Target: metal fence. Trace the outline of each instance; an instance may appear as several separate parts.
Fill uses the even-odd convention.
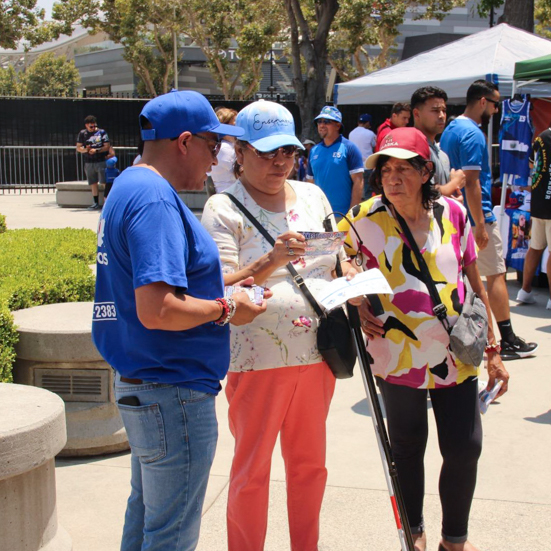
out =
[[[147,98],[58,98],[16,97],[0,97],[0,194],[55,190],[56,182],[84,180],[83,156],[76,152],[75,146],[79,130],[84,127],[83,120],[88,115],[96,115],[100,127],[106,130],[119,160],[117,167],[121,170],[131,165],[136,153],[139,137],[138,118]],[[227,101],[219,98],[209,98],[213,107],[222,105],[240,110],[249,102]],[[298,107],[294,102],[282,102],[295,116],[299,120]]]
[[[0,146],[0,194],[55,190],[55,184],[60,182],[85,180],[83,155],[76,152],[75,146]],[[114,147],[118,161],[117,166],[121,171],[132,163],[137,153],[137,147]]]

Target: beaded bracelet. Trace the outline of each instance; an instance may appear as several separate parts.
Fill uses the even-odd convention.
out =
[[[216,325],[223,326],[227,325],[233,317],[236,311],[236,304],[234,299],[230,297],[226,298],[219,298],[215,299],[222,307],[223,310],[221,316],[214,322]]]
[[[487,343],[485,350],[486,353],[493,352],[495,352],[499,354],[501,351],[501,347],[499,344],[495,343],[489,344],[491,343]]]

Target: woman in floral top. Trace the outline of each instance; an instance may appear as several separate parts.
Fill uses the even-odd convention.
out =
[[[368,350],[373,360],[372,367],[384,400],[390,437],[416,550],[425,551],[427,545],[423,517],[424,477],[424,453],[428,436],[427,413],[427,390],[431,398],[443,461],[439,487],[443,513],[442,534],[438,551],[477,551],[467,539],[468,517],[476,482],[477,464],[481,449],[482,435],[478,402],[478,366],[464,364],[450,351],[448,334],[432,310],[434,305],[419,269],[418,262],[398,221],[398,214],[406,222],[435,282],[450,325],[458,319],[465,296],[464,272],[472,288],[483,299],[491,321],[487,296],[478,273],[474,240],[464,206],[454,200],[439,196],[431,181],[433,169],[427,138],[415,128],[398,128],[389,133],[378,152],[367,159],[365,167],[375,169],[371,184],[381,194],[352,209],[350,216],[363,244],[351,230],[346,238],[350,256],[361,254],[365,268],[379,268],[393,289],[394,295],[380,297],[385,313],[377,318],[372,314],[366,301],[361,304],[360,311],[364,332],[369,339]],[[500,395],[507,390],[508,374],[503,367],[490,323],[488,334],[488,360],[489,388],[499,379],[504,382]],[[344,219],[339,225],[340,230],[349,230],[348,223]]]
[[[231,329],[231,363],[226,388],[229,405],[230,428],[236,440],[230,480],[227,516],[229,551],[262,551],[266,535],[271,456],[279,433],[286,467],[289,524],[292,550],[316,551],[319,534],[319,516],[327,475],[325,464],[326,442],[325,424],[336,380],[316,347],[317,320],[311,307],[297,287],[285,266],[290,260],[315,297],[332,279],[336,260],[334,255],[304,256],[305,240],[300,231],[324,231],[323,221],[332,212],[324,193],[315,185],[286,179],[292,168],[297,147],[304,149],[295,135],[293,118],[289,111],[278,104],[261,100],[248,106],[239,113],[236,124],[246,130],[236,145],[237,162],[241,167],[240,179],[228,191],[240,201],[275,239],[275,246],[271,246],[225,194],[212,196],[205,206],[202,222],[218,245],[227,286],[251,276],[256,284],[268,287],[273,293],[267,312],[257,318],[256,323]],[[343,261],[343,272],[351,278],[356,270],[348,263]]]

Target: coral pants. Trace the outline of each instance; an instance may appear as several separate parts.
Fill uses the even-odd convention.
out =
[[[326,420],[335,386],[335,379],[325,362],[307,366],[296,366],[240,373],[229,373],[226,389],[229,406],[230,429],[235,438],[235,452],[231,471],[227,513],[228,545],[229,551],[263,551],[266,537],[271,459],[277,436],[281,432],[281,448],[286,470],[288,516],[292,551],[318,551],[319,517],[327,476],[325,465],[326,451]]]

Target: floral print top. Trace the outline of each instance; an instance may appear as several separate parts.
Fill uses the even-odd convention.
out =
[[[379,268],[394,291],[393,295],[380,295],[384,313],[380,318],[384,322],[385,336],[369,341],[368,350],[373,360],[372,369],[374,374],[391,383],[422,389],[430,389],[454,386],[477,374],[477,366],[464,364],[449,350],[449,335],[432,311],[433,305],[429,291],[421,276],[417,260],[389,207],[383,203],[381,196],[376,196],[352,209],[349,215],[363,242],[361,248],[354,231],[349,231],[344,248],[352,257],[361,249],[365,269]],[[428,238],[421,252],[439,292],[441,301],[447,308],[448,321],[452,326],[458,318],[465,295],[462,268],[476,261],[475,243],[465,208],[457,201],[441,197],[435,203],[432,210]],[[351,228],[344,219],[339,224],[339,229],[346,232]]]
[[[273,291],[273,297],[269,299],[267,311],[256,318],[251,324],[231,327],[231,356],[230,371],[239,372],[313,364],[323,361],[316,345],[317,318],[312,308],[295,284],[287,268],[283,266],[274,271],[264,284]],[[245,267],[270,251],[272,247],[230,199],[223,194],[215,194],[207,202],[203,212],[202,223],[218,245],[224,273],[232,273]],[[318,186],[304,182],[288,181],[296,193],[296,202],[289,211],[276,213],[261,208],[246,191],[241,182],[237,182],[226,191],[236,197],[264,227],[274,239],[286,231],[324,231],[323,220],[332,210],[326,197]],[[293,261],[294,267],[303,278],[314,297],[331,281],[336,260],[334,255],[299,257]]]

